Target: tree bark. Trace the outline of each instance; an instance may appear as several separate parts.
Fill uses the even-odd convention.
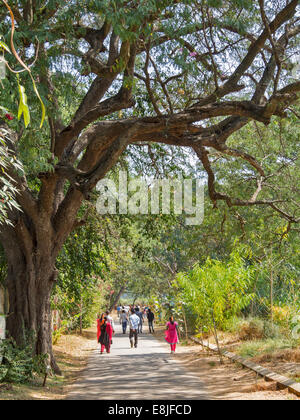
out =
[[[112,311],[115,306],[118,302],[121,296],[124,292],[126,287],[126,284],[122,286],[118,293],[114,296],[113,297],[113,298],[110,305],[109,311]]]
[[[6,283],[9,299],[9,309],[7,319],[7,327],[8,335],[14,339],[19,346],[26,344],[26,333],[32,333],[34,337],[34,353],[38,355],[47,354],[50,365],[55,373],[60,374],[60,370],[56,363],[53,353],[52,344],[51,311],[51,292],[54,284],[57,278],[57,271],[54,265],[46,262],[52,261],[50,255],[42,254],[35,249],[32,250],[27,248],[24,243],[22,247],[18,245],[17,237],[9,235],[8,232],[13,233],[13,229],[6,229],[6,235],[1,235],[6,255],[8,268]],[[40,264],[41,260],[45,264]]]

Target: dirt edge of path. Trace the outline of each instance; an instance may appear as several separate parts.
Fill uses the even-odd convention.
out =
[[[192,373],[201,378],[204,383],[209,394],[213,399],[220,400],[300,400],[297,396],[289,393],[288,390],[276,390],[276,383],[269,383],[258,377],[255,373],[243,368],[238,364],[225,359],[222,366],[217,355],[203,349],[201,345],[197,345],[190,340],[187,345],[178,345],[174,358],[181,363]],[[156,326],[156,330],[154,336],[159,340],[164,341],[164,326]]]

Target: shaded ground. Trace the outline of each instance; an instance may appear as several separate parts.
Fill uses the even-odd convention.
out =
[[[262,379],[257,377],[255,373],[243,368],[239,365],[224,358],[224,365],[220,364],[218,356],[207,351],[203,350],[202,346],[190,343],[185,346],[178,346],[175,358],[179,361],[191,372],[203,380],[207,391],[212,398],[222,400],[296,400],[300,399],[286,391],[277,391],[275,383],[267,383]],[[156,328],[156,336],[159,340],[163,340],[164,334],[164,327]]]
[[[253,340],[247,341],[241,341],[239,335],[237,334],[225,332],[220,332],[219,336],[221,347],[229,351],[239,354],[249,360],[279,374],[290,378],[297,382],[300,382],[300,348],[281,348],[276,349],[274,344],[281,345],[280,339],[271,346],[268,344],[268,340],[259,341],[261,348],[257,350],[257,355],[252,357],[250,355],[246,355],[240,352],[241,347],[248,343],[251,348],[257,341]],[[215,343],[214,338],[210,337],[211,342]],[[288,346],[288,344],[284,343],[284,347]]]
[[[59,365],[63,372],[63,376],[51,377],[47,381],[46,387],[42,389],[42,379],[39,378],[30,384],[13,385],[7,384],[0,384],[0,400],[43,400],[64,399],[68,391],[68,386],[74,382],[80,373],[85,368],[89,356],[97,346],[95,328],[83,332],[83,336],[73,334],[62,336],[59,340],[58,344],[54,346],[54,351]]]
[[[157,340],[150,334],[142,334],[139,338],[139,344],[137,349],[130,347],[128,335],[122,335],[120,326],[116,325],[116,334],[113,339],[111,354],[100,355],[99,350],[94,352],[87,367],[76,382],[71,388],[67,399],[72,400],[83,399],[104,400],[130,400],[135,399],[148,400],[173,399],[177,400],[190,399],[209,399],[204,383],[199,376],[193,374],[171,356],[168,345]]]
[[[72,388],[69,399],[145,399],[181,399],[185,398],[227,400],[297,400],[298,398],[287,391],[277,391],[275,383],[268,383],[257,377],[255,373],[242,368],[226,359],[224,365],[220,365],[218,357],[203,350],[201,346],[194,345],[178,346],[176,356],[170,356],[169,347],[164,340],[164,327],[156,328],[155,337],[159,342],[153,340],[151,336],[143,334],[140,338],[140,345],[138,349],[129,349],[128,337],[119,334],[114,340],[112,355],[93,354],[89,367]]]
[[[263,379],[257,378],[256,374],[233,363],[228,360],[224,360],[224,365],[220,365],[219,360],[217,356],[208,354],[203,351],[200,346],[189,346],[184,348],[180,348],[176,355],[176,359],[183,363],[185,367],[195,374],[202,378],[206,386],[207,391],[216,399],[225,400],[292,400],[298,398],[286,391],[276,391],[276,383],[266,383]]]
[[[20,400],[29,399],[33,400],[64,399],[77,383],[76,379],[82,380],[82,373],[87,364],[88,358],[92,358],[92,368],[100,375],[105,374],[106,388],[102,388],[96,392],[96,397],[101,393],[101,399],[110,397],[111,392],[117,392],[116,399],[127,398],[129,393],[134,398],[148,399],[147,387],[150,382],[155,390],[153,398],[159,398],[162,382],[167,391],[162,398],[176,398],[172,393],[174,382],[169,372],[177,373],[180,387],[173,390],[182,392],[183,385],[189,381],[197,387],[198,394],[195,398],[204,398],[232,400],[258,399],[265,400],[297,400],[296,396],[289,394],[285,391],[276,391],[273,383],[268,383],[256,378],[255,374],[226,360],[224,366],[220,365],[217,357],[202,350],[201,346],[194,345],[178,346],[175,357],[170,356],[169,349],[163,338],[163,326],[156,330],[155,337],[161,342],[154,345],[150,336],[144,335],[141,339],[141,344],[146,344],[137,349],[128,349],[129,340],[127,336],[122,339],[122,344],[118,351],[121,352],[130,350],[127,356],[118,354],[115,340],[113,354],[101,356],[94,350],[99,349],[95,339],[96,331],[94,326],[89,330],[85,331],[82,337],[74,334],[61,337],[58,344],[54,346],[55,353],[63,373],[63,377],[55,377],[48,379],[46,388],[41,388],[41,379],[30,385],[12,385],[0,384],[0,400]],[[257,362],[275,369],[287,374],[299,368],[296,351],[289,358],[296,357],[295,361],[288,362],[282,360],[283,354],[278,354],[278,359],[269,360],[265,355],[256,358]],[[117,357],[117,363],[122,362],[122,367],[115,375],[111,368],[111,364],[116,362]],[[120,393],[119,382],[122,375],[124,379],[123,397]],[[131,377],[136,385],[132,387]],[[144,353],[146,345],[148,352]],[[88,384],[93,388],[93,383]],[[138,365],[138,369],[132,367]]]

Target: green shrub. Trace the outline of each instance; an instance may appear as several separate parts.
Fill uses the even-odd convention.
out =
[[[60,328],[55,328],[53,332],[52,333],[52,343],[54,346],[58,342],[62,335],[66,334],[68,332],[68,328],[69,324],[70,324],[68,320],[63,320],[61,323],[61,324]]]
[[[264,337],[268,339],[268,338],[273,339],[278,339],[283,338],[284,334],[283,333],[283,329],[278,325],[274,323],[273,323],[269,320],[265,320],[264,323]]]
[[[251,317],[243,319],[234,318],[228,321],[226,326],[226,330],[237,334],[240,340],[245,341],[256,340],[285,338],[287,334],[286,333],[285,329],[267,319],[263,319],[255,317]]]
[[[195,323],[195,329],[204,329],[214,331],[215,329],[224,330],[227,322],[231,318],[237,315],[251,303],[255,296],[254,294],[250,292],[253,279],[252,267],[246,264],[246,260],[249,254],[250,250],[241,247],[232,252],[228,261],[212,260],[209,257],[203,265],[197,264],[191,270],[186,273],[182,272],[177,274],[173,286],[176,291],[176,302],[178,307],[183,305],[186,313],[190,312],[193,316],[188,318]]]
[[[0,382],[19,383],[23,383],[33,379],[34,375],[41,376],[45,374],[48,355],[40,355],[38,356],[34,355],[32,336],[27,335],[26,342],[22,347],[18,346],[12,338],[1,341],[0,346],[0,355],[2,358],[2,363],[0,366]]]

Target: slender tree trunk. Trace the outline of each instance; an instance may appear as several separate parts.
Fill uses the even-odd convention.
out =
[[[185,330],[186,341],[188,342],[188,331],[187,322],[186,318],[185,311],[184,307],[182,307],[182,311],[184,320]]]
[[[205,352],[206,348],[204,345],[203,336],[204,335],[203,331],[203,327],[201,325],[201,338],[200,339],[202,347]]]
[[[273,274],[273,268],[271,268],[270,283],[270,314],[271,322],[273,325],[273,320],[274,316],[273,315],[274,311],[273,294],[274,283]]]
[[[82,317],[83,305],[83,300],[81,295],[80,302],[80,335],[82,335],[83,329]]]
[[[114,296],[113,297],[113,298],[110,305],[109,311],[112,311],[113,310],[115,306],[118,302],[121,296],[124,292],[126,287],[126,284],[122,286],[118,293]]]
[[[223,364],[223,357],[219,342],[218,338],[218,334],[216,326],[215,319],[213,311],[212,310],[212,314],[213,326],[215,339],[217,346],[220,359],[220,364]]]

